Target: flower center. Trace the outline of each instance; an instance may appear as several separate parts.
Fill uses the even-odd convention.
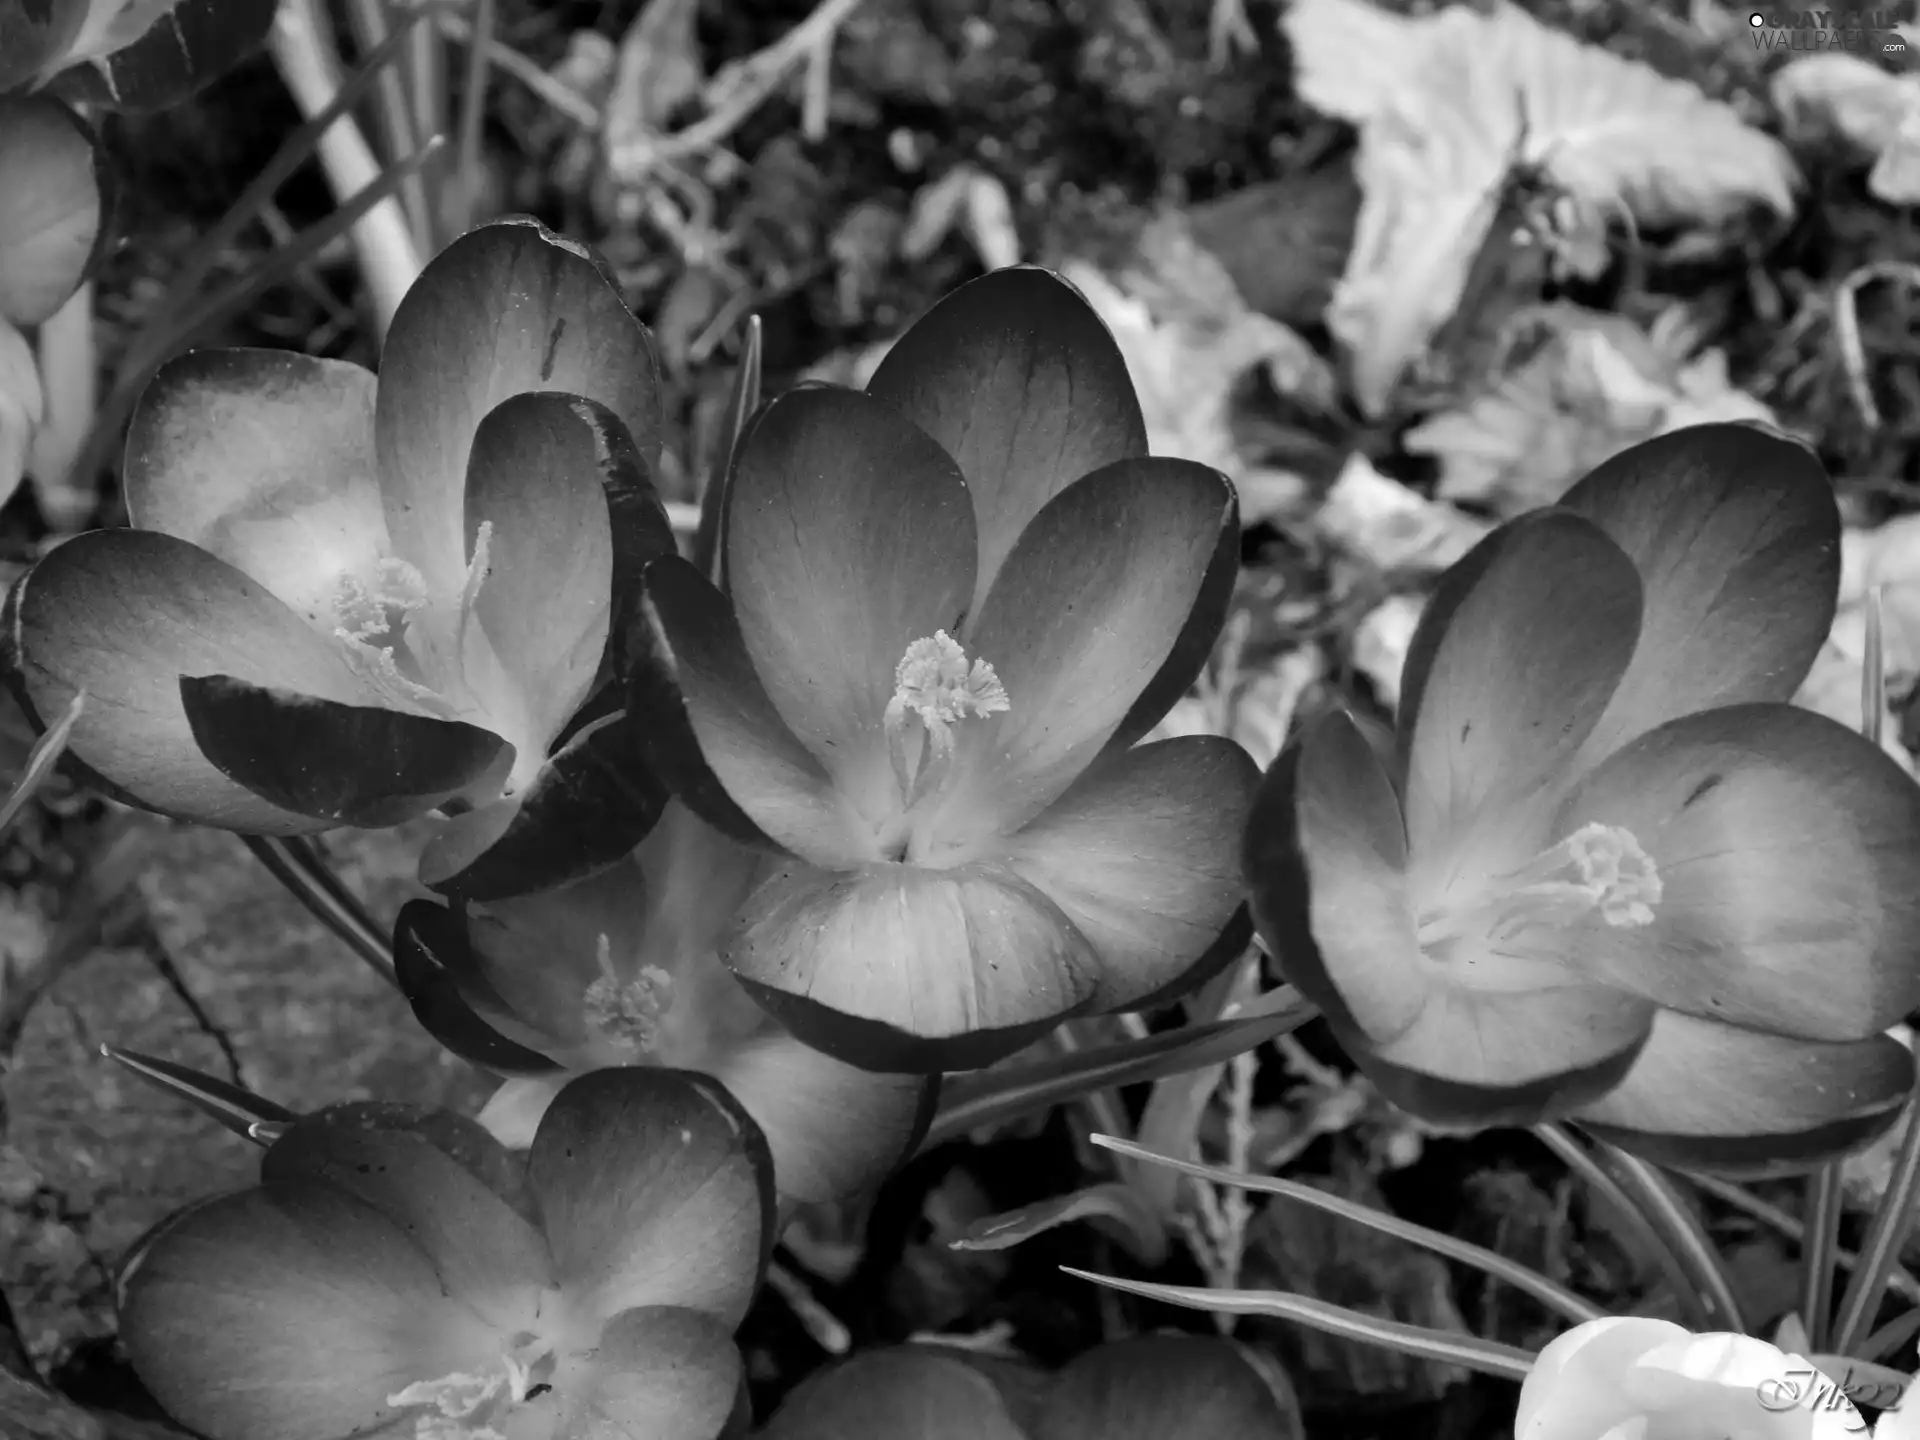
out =
[[[530,1440],[541,1433],[537,1419],[522,1408],[548,1391],[554,1360],[552,1349],[528,1337],[528,1342],[503,1353],[498,1367],[477,1374],[458,1372],[410,1385],[384,1399],[391,1408],[419,1408],[422,1413],[414,1416],[414,1440]]]
[[[1591,822],[1516,870],[1491,878],[1463,904],[1442,903],[1420,912],[1417,943],[1429,950],[1470,934],[1481,936],[1496,947],[1532,924],[1567,925],[1596,910],[1608,926],[1637,927],[1651,924],[1664,889],[1656,865],[1628,829]]]
[[[987,660],[976,658],[970,664],[963,648],[943,630],[911,643],[896,667],[896,688],[884,715],[890,758],[904,809],[909,809],[939,789],[950,769],[954,748],[954,727],[970,716],[985,717],[1011,709],[1007,694]]]
[[[673,980],[669,973],[655,966],[642,966],[631,979],[622,979],[613,966],[610,938],[604,933],[597,938],[597,958],[600,975],[585,988],[582,1002],[589,1031],[628,1063],[655,1052],[660,1042],[660,1024],[673,1002]]]

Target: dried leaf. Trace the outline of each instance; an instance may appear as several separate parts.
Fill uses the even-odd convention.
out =
[[[1572,201],[1566,258],[1585,273],[1605,260],[1603,241],[1610,217],[1623,213],[1639,225],[1719,222],[1750,203],[1790,212],[1798,175],[1785,149],[1697,88],[1554,31],[1509,5],[1483,13],[1461,5],[1421,18],[1394,17],[1363,0],[1295,0],[1284,23],[1295,53],[1298,88],[1310,104],[1361,127],[1358,171],[1366,196],[1346,274],[1328,314],[1329,327],[1351,355],[1356,396],[1369,415],[1384,414],[1404,371],[1459,303],[1470,270],[1506,204],[1510,182],[1533,173]]]

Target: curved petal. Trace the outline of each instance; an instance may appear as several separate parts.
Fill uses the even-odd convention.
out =
[[[1031,1440],[1012,1418],[992,1381],[966,1362],[926,1346],[912,1344],[861,1353],[837,1365],[817,1371],[794,1389],[761,1433],[761,1440],[981,1440]]]
[[[97,252],[107,191],[93,131],[66,104],[45,95],[0,96],[0,319],[20,325],[38,325],[57,312],[80,285]]]
[[[607,960],[618,975],[644,961],[642,940],[649,910],[648,886],[639,868],[628,859],[584,881],[550,891],[495,903],[469,913],[464,967],[486,994],[496,996],[516,1019],[579,1053],[592,1044],[586,1021],[585,996],[589,987],[602,977],[601,948],[604,939]]]
[[[1786,1039],[1665,1010],[1656,1017],[1651,1038],[1623,1082],[1573,1116],[1584,1129],[1657,1163],[1684,1169],[1748,1173],[1804,1170],[1864,1145],[1893,1125],[1915,1085],[1914,1054],[1888,1036],[1843,1043]]]
[[[430,594],[450,600],[461,595],[466,571],[462,499],[469,458],[482,419],[504,400],[529,391],[554,391],[596,401],[618,417],[652,468],[658,458],[661,428],[658,362],[651,338],[584,247],[522,217],[488,223],[461,236],[429,262],[396,311],[382,353],[375,422],[376,450],[388,523],[396,551],[420,571]]]
[[[1226,482],[1233,501],[1222,519],[1217,543],[1194,604],[1181,631],[1158,672],[1141,693],[1107,744],[1109,752],[1130,747],[1146,736],[1195,685],[1210,658],[1230,612],[1240,572],[1241,532],[1238,498],[1230,480]]]
[[[390,697],[369,693],[357,701],[340,702],[294,688],[260,685],[225,673],[181,676],[178,683],[182,708],[201,754],[227,777],[275,805],[338,826],[381,828],[414,819],[469,791],[495,794],[515,754],[510,744],[495,733],[465,722],[391,707]]]
[[[1669,1339],[1640,1356],[1622,1377],[1627,1392],[1647,1415],[1655,1418],[1671,1433],[1708,1433],[1751,1419],[1756,1402],[1766,1414],[1760,1432],[1786,1440],[1838,1440],[1868,1431],[1845,1386],[1835,1384],[1808,1361],[1756,1337],[1732,1332],[1710,1332]]]
[[[1015,1052],[1086,1004],[1097,986],[1099,959],[1084,936],[1050,899],[1004,866],[977,864],[941,870],[878,864],[856,872],[830,873],[795,863],[775,871],[748,900],[724,959],[756,999],[803,1041],[862,1069],[925,1074],[984,1066]]]
[[[1457,870],[1481,866],[1498,873],[1539,847],[1516,813],[1525,800],[1561,779],[1631,661],[1641,621],[1640,583],[1629,559],[1595,525],[1579,517],[1548,508],[1502,526],[1446,573],[1419,624],[1403,672],[1400,720],[1407,832],[1421,894],[1438,893]],[[1502,845],[1523,850],[1509,861]]]
[[[764,1273],[773,1241],[774,1192],[765,1139],[733,1099],[708,1080],[682,1072],[629,1067],[594,1071],[573,1081],[556,1098],[540,1124],[528,1157],[528,1174],[560,1284],[588,1312],[607,1319],[638,1306],[671,1305],[701,1310],[734,1327],[742,1319]]]
[[[942,843],[957,848],[1019,829],[1062,794],[1111,738],[1180,638],[1207,577],[1223,522],[1235,505],[1230,485],[1216,471],[1177,459],[1122,460],[1055,495],[1023,532],[964,637],[968,655],[992,663],[1011,703],[1009,710],[959,724],[951,775],[929,824]]]
[[[1050,898],[1092,944],[1101,962],[1092,1006],[1099,1010],[1125,1009],[1164,988],[1207,952],[1242,902],[1239,844],[1260,772],[1238,744],[1216,737],[1194,736],[1163,741],[1112,755],[1087,772],[1032,824],[1011,839],[1002,859]]]
[[[915,1151],[931,1118],[938,1077],[874,1074],[839,1061],[776,1031],[741,1042],[718,1056],[711,1072],[735,1096],[768,1137],[779,1193],[804,1203],[856,1198],[870,1191]]]
[[[666,556],[647,567],[645,605],[650,652],[636,673],[634,712],[643,721],[644,759],[693,813],[743,843],[783,848],[816,863],[834,865],[857,863],[879,849],[871,835],[863,843],[827,772],[781,718],[754,669],[725,596],[683,559]]]
[[[1649,1032],[1653,1003],[1582,981],[1558,949],[1534,955],[1490,956],[1481,949],[1425,954],[1407,897],[1405,840],[1396,798],[1379,757],[1349,717],[1336,712],[1313,724],[1261,784],[1247,832],[1245,861],[1256,920],[1289,981],[1319,1006],[1356,1061],[1396,1105],[1437,1123],[1528,1123],[1599,1093],[1623,1073]]]
[[[349,663],[345,648],[315,631],[256,582],[198,547],[170,536],[139,530],[106,530],[79,536],[57,548],[23,577],[9,597],[3,636],[21,696],[36,716],[58,716],[81,688],[89,698],[70,740],[75,756],[145,806],[204,823],[250,833],[288,834],[321,830],[331,824],[265,801],[223,775],[202,755],[181,699],[180,677],[217,674],[342,705],[381,705],[383,698]]]
[[[537,1296],[551,1281],[548,1251],[542,1235],[474,1172],[386,1107],[347,1105],[302,1118],[273,1143],[262,1160],[261,1183],[269,1197],[277,1200],[309,1193],[322,1185],[353,1197],[382,1214],[426,1256],[449,1296],[469,1306],[505,1334],[528,1322]],[[467,1146],[484,1148],[494,1143],[475,1129]]]
[[[628,1310],[608,1323],[591,1358],[568,1362],[556,1374],[556,1394],[565,1394],[557,1435],[605,1440],[718,1440],[736,1411],[746,1375],[730,1326],[698,1310],[665,1305]]]
[[[468,942],[457,917],[432,902],[415,900],[404,905],[396,921],[393,950],[396,981],[421,1027],[452,1053],[483,1071],[502,1076],[545,1076],[562,1068],[545,1050],[562,1051],[569,1047],[564,1035],[548,1035],[532,1025],[506,1023],[517,1019],[502,1000],[469,972]]]
[[[911,326],[893,346],[868,383],[867,393],[892,405],[940,444],[956,461],[972,492],[979,533],[979,567],[969,611],[978,612],[1007,556],[1032,518],[1059,492],[1097,468],[1148,454],[1144,419],[1123,355],[1103,321],[1071,283],[1037,266],[995,270],[951,292]]]
[[[339,1440],[403,1418],[384,1399],[414,1382],[479,1369],[497,1357],[503,1338],[444,1292],[427,1258],[378,1212],[334,1189],[318,1187],[275,1199],[260,1190],[245,1191],[202,1205],[163,1232],[124,1280],[119,1330],[137,1374],[168,1413],[210,1440]]]
[[[1803,446],[1746,424],[1716,424],[1686,428],[1639,444],[1605,462],[1558,502],[1601,527],[1635,564],[1645,591],[1641,645],[1588,741],[1587,758],[1595,762],[1647,729],[1695,711],[1752,701],[1787,701],[1792,697],[1827,638],[1835,612],[1840,574],[1840,520],[1832,487],[1818,460]]]
[[[1571,1435],[1604,1435],[1641,1412],[1623,1384],[1626,1372],[1644,1353],[1668,1342],[1691,1339],[1693,1333],[1672,1322],[1647,1317],[1612,1316],[1579,1325],[1561,1334],[1541,1350],[1522,1386],[1513,1427],[1515,1440],[1552,1440]]]
[[[772,402],[747,432],[733,467],[727,529],[727,573],[743,643],[775,709],[854,800],[882,820],[898,807],[882,721],[895,688],[895,671],[909,645],[938,631],[957,631],[971,601],[975,564],[974,517],[965,482],[951,459],[930,439],[888,407],[854,391],[819,386],[795,391]]]
[[[510,1150],[525,1150],[531,1147],[540,1122],[561,1090],[579,1075],[577,1071],[562,1071],[550,1075],[515,1077],[504,1080],[476,1115],[475,1120],[499,1143]]]
[[[1877,1034],[1920,1005],[1920,788],[1879,747],[1824,716],[1786,705],[1755,703],[1689,715],[1648,733],[1611,757],[1568,798],[1555,827],[1563,835],[1595,823],[1629,830],[1654,862],[1662,887],[1649,925],[1616,929],[1589,912],[1579,961],[1591,974],[1686,1013],[1812,1039],[1853,1040]]]
[[[382,560],[391,552],[372,455],[375,376],[360,365],[266,349],[201,349],[169,360],[145,387],[131,417],[125,453],[124,488],[131,524],[191,542],[247,574],[326,635],[344,623],[342,609],[404,577],[382,574]]]
[[[1215,1440],[1219,1437],[1268,1437],[1272,1440],[1298,1440],[1306,1434],[1298,1403],[1289,1386],[1283,1394],[1232,1340],[1161,1334],[1138,1336],[1102,1345],[1081,1354],[1060,1372],[1032,1433],[1032,1440],[1112,1440],[1115,1436],[1136,1435],[1161,1440]],[[1284,1372],[1271,1371],[1284,1384]]]
[[[465,532],[469,564],[482,573],[471,608],[498,662],[498,675],[469,676],[489,714],[513,721],[509,736],[518,746],[544,751],[585,699],[600,670],[610,628],[614,540],[602,471],[615,454],[614,417],[573,395],[526,392],[508,397],[484,416],[475,432],[465,479]]]

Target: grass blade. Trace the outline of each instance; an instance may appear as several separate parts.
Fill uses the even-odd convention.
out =
[[[1094,1135],[1091,1143],[1125,1156],[1163,1166],[1197,1179],[1289,1199],[1410,1243],[1504,1281],[1575,1323],[1604,1318],[1609,1313],[1536,1271],[1485,1248],[1399,1218],[1388,1213],[1296,1181],[1249,1174],[1160,1154],[1140,1145],[1108,1136]]]
[[[39,738],[31,748],[19,778],[0,807],[0,832],[4,832],[52,772],[65,750],[73,729],[84,710],[86,691],[77,691],[58,721]]]

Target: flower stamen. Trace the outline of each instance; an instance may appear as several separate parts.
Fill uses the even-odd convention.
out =
[[[1417,939],[1424,949],[1476,933],[1497,946],[1508,941],[1519,931],[1534,923],[1568,924],[1597,909],[1606,925],[1631,929],[1651,924],[1664,889],[1656,864],[1629,830],[1596,822],[1583,826],[1515,871],[1492,877],[1468,904],[1438,906],[1420,916]],[[1570,868],[1575,878],[1564,878]]]
[[[586,987],[582,1002],[588,1028],[601,1040],[633,1061],[654,1052],[659,1042],[661,1020],[673,1003],[672,975],[656,966],[642,966],[632,979],[623,980],[614,969],[609,935],[597,936],[597,959],[600,975]]]
[[[431,1380],[416,1382],[385,1398],[386,1405],[396,1408],[422,1407],[425,1412],[414,1418],[414,1440],[508,1440],[493,1421],[504,1421],[512,1407],[525,1401],[534,1387],[533,1367],[510,1352],[501,1356],[501,1368],[478,1374],[457,1372]]]
[[[937,788],[951,763],[954,747],[953,726],[970,716],[984,717],[1010,710],[1010,699],[989,662],[976,657],[970,664],[962,646],[942,630],[911,643],[895,668],[896,688],[884,717],[892,766],[904,804],[910,808],[919,798]],[[914,765],[912,717],[918,719],[925,736],[925,745]]]

